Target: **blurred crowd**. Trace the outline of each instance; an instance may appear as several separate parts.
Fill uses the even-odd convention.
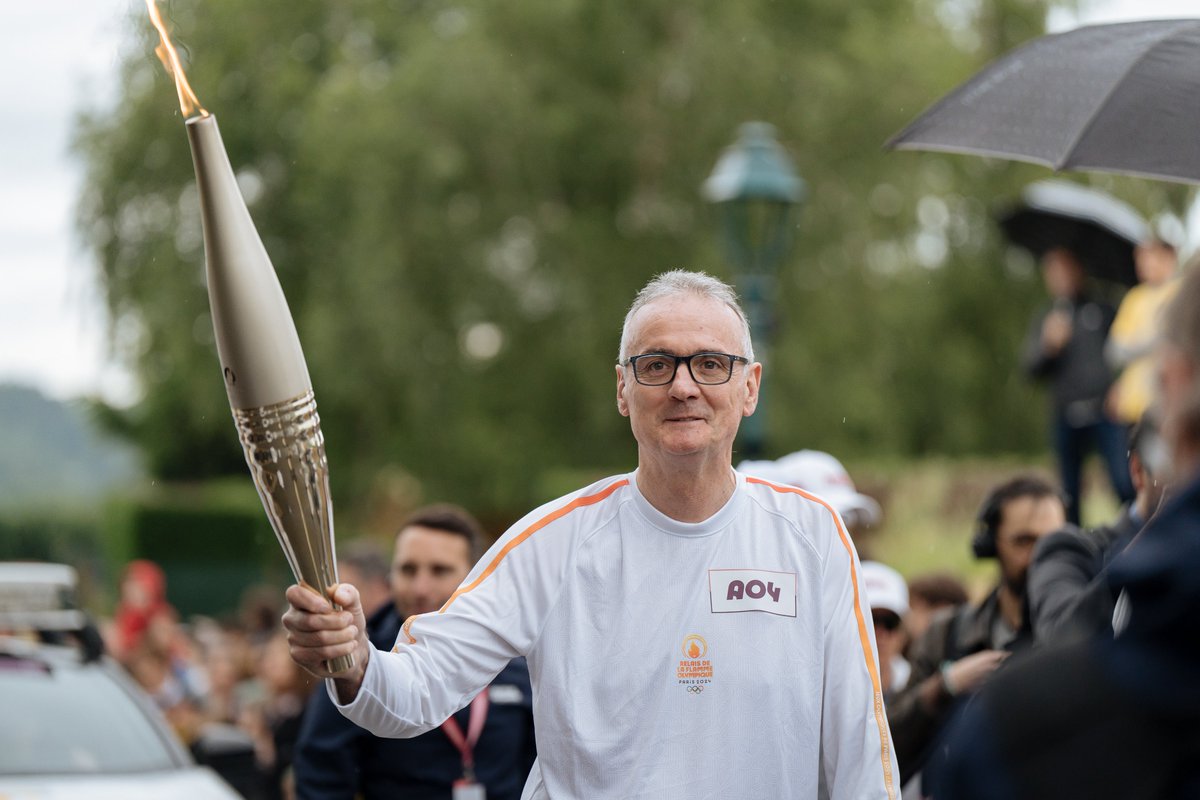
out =
[[[281,590],[264,585],[246,590],[238,613],[222,619],[196,616],[184,622],[167,599],[167,582],[162,568],[148,560],[129,562],[120,579],[118,603],[112,619],[103,623],[102,630],[108,651],[149,694],[183,742],[203,761],[209,760],[201,750],[207,742],[223,742],[226,749],[244,744],[241,751],[254,757],[225,775],[245,797],[266,800],[293,796],[287,778],[304,705],[316,682],[291,660],[285,636],[279,626]],[[380,569],[386,572],[386,564],[380,559]]]
[[[281,587],[255,586],[245,592],[238,613],[221,620],[198,616],[184,622],[168,601],[165,572],[151,561],[135,560],[123,570],[115,614],[102,625],[107,650],[147,692],[200,762],[212,766],[248,800],[378,797],[449,798],[456,782],[475,774],[492,800],[517,800],[536,754],[532,730],[532,694],[525,660],[515,659],[482,695],[436,730],[411,740],[379,740],[342,718],[315,680],[292,660],[280,620],[285,605]],[[392,553],[368,538],[351,541],[338,554],[339,579],[358,588],[368,615],[368,633],[378,648],[391,648],[406,616],[437,610],[464,579],[481,551],[482,527],[466,510],[450,505],[433,505],[416,510],[398,526]]]

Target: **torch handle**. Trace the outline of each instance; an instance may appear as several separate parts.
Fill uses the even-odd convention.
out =
[[[347,655],[326,661],[326,669],[331,673],[339,673],[344,672],[352,668],[355,662],[353,654],[347,654]],[[333,602],[330,596],[331,591],[327,591],[325,595],[330,601],[332,606],[335,611],[341,610],[341,606]]]
[[[326,661],[326,669],[331,673],[337,674],[352,669],[355,663],[353,653]]]
[[[251,475],[269,520],[298,583],[332,601],[332,590],[338,584],[327,461],[314,398],[311,389],[296,398],[261,408],[232,410]],[[354,666],[353,656],[346,656],[328,661],[327,668],[331,673],[340,673]]]
[[[329,660],[325,662],[325,668],[331,673],[340,673],[350,669],[355,665],[353,654],[348,655]],[[334,611],[338,611],[342,610],[342,606],[332,600],[332,591],[336,588],[336,584],[332,585],[323,592],[305,581],[301,580],[300,585],[309,590],[325,597],[330,603]]]

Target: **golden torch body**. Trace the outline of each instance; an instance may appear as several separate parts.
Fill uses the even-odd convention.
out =
[[[276,274],[238,187],[214,117],[206,114],[186,120],[201,205],[208,294],[224,382],[249,469],[267,515],[298,583],[328,596],[338,581],[327,460],[311,383],[297,332]],[[328,662],[330,672],[340,672],[354,665],[351,655]]]

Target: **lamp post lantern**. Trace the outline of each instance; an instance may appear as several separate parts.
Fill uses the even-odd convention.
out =
[[[759,361],[766,362],[774,324],[772,308],[777,273],[790,247],[795,216],[806,194],[805,183],[796,172],[787,154],[776,139],[774,126],[764,122],[748,122],[740,125],[737,141],[723,152],[703,186],[703,197],[717,206],[720,239],[735,272],[735,283],[742,297]],[[744,420],[741,431],[741,451],[746,458],[759,458],[765,449],[766,417],[765,396],[761,396],[756,414]]]

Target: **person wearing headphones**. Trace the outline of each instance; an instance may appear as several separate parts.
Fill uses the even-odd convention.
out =
[[[903,785],[921,770],[930,755],[931,747],[960,699],[975,692],[1011,653],[1025,648],[1032,640],[1026,608],[1026,577],[1035,546],[1041,538],[1064,527],[1067,519],[1063,495],[1053,484],[1035,475],[1020,475],[992,488],[977,514],[971,549],[977,558],[996,558],[999,568],[999,582],[982,602],[941,612],[912,647],[910,655],[912,670],[907,686],[887,705]]]

